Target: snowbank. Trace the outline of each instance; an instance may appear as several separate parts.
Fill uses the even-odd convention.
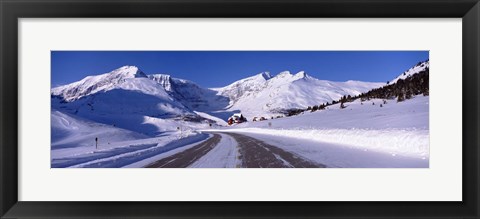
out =
[[[103,168],[122,167],[168,152],[172,150],[204,140],[208,137],[208,135],[195,132],[191,132],[191,133],[180,136],[178,134],[174,135],[168,135],[163,137],[155,138],[156,143],[151,143],[150,139],[145,139],[141,144],[131,145],[127,144],[122,147],[93,151],[77,155],[52,159],[52,168],[71,167],[77,168],[81,167],[98,168]],[[137,166],[129,166],[132,167],[139,167]]]
[[[429,158],[429,97],[420,95],[402,102],[391,100],[373,99],[362,102],[358,100],[351,102],[345,103],[346,109],[340,109],[339,104],[331,105],[327,109],[314,112],[307,111],[300,115],[257,122],[248,122],[220,129],[212,129],[212,131],[243,132],[287,137],[340,145],[365,150],[369,150],[398,155],[420,158]]]
[[[429,156],[429,130],[397,130],[393,129],[389,130],[376,130],[354,129],[349,130],[345,129],[327,129],[329,130],[313,129],[308,130],[304,129],[291,130],[293,129],[273,129],[251,128],[245,128],[243,129],[231,129],[227,131],[234,132],[264,134],[268,135],[289,137],[298,139],[311,140],[323,143],[328,143],[339,144],[354,148],[370,150],[381,152],[389,153],[393,155],[399,155],[424,158]]]

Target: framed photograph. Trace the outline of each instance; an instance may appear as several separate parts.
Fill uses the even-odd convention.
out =
[[[477,0],[459,1],[438,0],[394,1],[254,1],[100,1],[20,1],[1,1],[1,170],[1,216],[7,218],[52,217],[70,218],[95,217],[121,218],[164,217],[185,217],[260,218],[265,217],[362,218],[369,217],[402,218],[479,218],[478,79],[480,5]]]
[[[51,51],[51,168],[313,168],[429,168],[429,51]],[[84,76],[85,72],[93,71],[103,65],[116,68],[106,73]],[[172,74],[148,74],[144,69],[164,69]],[[275,69],[277,73],[267,71],[251,74],[262,69]],[[309,68],[292,72],[283,68],[296,69]],[[357,81],[361,78],[378,82]],[[138,66],[123,65],[131,62]],[[348,80],[341,82],[335,81],[343,78]]]

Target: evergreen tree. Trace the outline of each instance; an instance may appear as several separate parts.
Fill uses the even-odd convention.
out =
[[[409,88],[406,92],[405,97],[407,99],[411,99],[412,95],[412,93]]]
[[[399,93],[398,97],[397,98],[397,102],[401,102],[405,100],[404,95],[403,93]]]

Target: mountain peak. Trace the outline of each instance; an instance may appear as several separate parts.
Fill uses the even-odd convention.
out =
[[[416,74],[429,68],[429,60],[425,60],[427,61],[419,62],[414,66],[407,70],[401,74],[396,78],[389,82],[389,84],[392,84],[397,82],[398,80],[407,78],[408,77],[412,75]]]
[[[231,84],[240,83],[247,83],[245,82],[252,83],[263,83],[271,78],[271,76],[269,72],[261,72],[263,73],[259,73],[253,76],[242,79]]]
[[[265,80],[271,79],[269,78],[272,78],[271,74],[268,72],[263,72],[258,75],[262,76]]]
[[[126,65],[119,68],[120,69],[131,69],[138,70],[138,67],[136,66]]]
[[[84,96],[86,96],[102,91],[113,89],[120,84],[124,83],[128,80],[135,78],[147,78],[147,75],[140,70],[135,66],[129,66],[127,65],[116,69],[108,73],[97,75],[88,76],[81,80],[73,83],[54,88],[51,90],[52,95],[61,96],[67,101],[71,101],[76,100]]]
[[[299,78],[299,79],[303,78],[307,78],[309,77],[305,71],[300,71],[294,75],[295,78]]]
[[[293,75],[289,72],[291,71],[283,71],[281,72],[274,77],[276,77],[280,78],[289,76]]]
[[[165,88],[167,91],[171,91],[172,89],[172,79],[170,75],[164,74],[154,74],[147,76],[152,80],[153,80]]]
[[[116,69],[109,73],[111,75],[115,75],[115,77],[128,78],[137,78],[142,77],[144,78],[148,76],[140,70],[139,71],[139,67],[126,65]]]

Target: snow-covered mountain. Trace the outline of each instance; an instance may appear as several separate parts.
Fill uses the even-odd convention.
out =
[[[310,106],[337,100],[344,95],[356,95],[369,90],[383,86],[385,83],[376,83],[355,81],[339,82],[335,82],[317,79],[308,75],[303,71],[293,74],[288,71],[284,71],[273,77],[267,71],[254,76],[237,81],[223,88],[215,88],[219,95],[228,97],[230,101],[228,108],[231,110],[238,110],[252,116],[277,112],[285,109],[298,108],[305,108]]]
[[[227,106],[229,102],[228,98],[217,94],[217,92],[211,89],[203,88],[199,86],[193,82],[186,80],[182,79],[174,78],[169,75],[163,74],[154,74],[147,76],[151,79],[159,84],[174,98],[188,108],[194,110],[205,111],[209,111],[214,110],[223,109]]]
[[[226,120],[234,112],[242,112],[246,117],[278,115],[286,109],[301,108],[338,100],[345,95],[354,96],[385,85],[385,83],[379,83],[355,81],[337,82],[317,79],[302,71],[294,74],[286,70],[274,76],[268,72],[263,72],[253,76],[236,81],[224,87],[216,88],[203,88],[191,81],[175,78],[167,74],[155,74],[147,75],[135,66],[124,66],[107,73],[87,77],[79,81],[51,89],[52,108],[87,118],[100,123],[115,124],[143,123],[149,119],[165,119],[193,117],[195,121],[202,121],[201,117],[210,119],[216,117]],[[429,67],[428,61],[418,64],[390,82],[393,83],[400,79],[419,72]],[[127,114],[130,119],[125,119]]]
[[[125,66],[100,75],[90,76],[76,82],[51,89],[51,168],[70,167],[143,167],[155,161],[195,149],[204,140],[209,141],[207,132],[232,132],[243,133],[255,141],[239,143],[232,134],[220,133],[221,139],[208,151],[189,163],[188,167],[238,167],[241,160],[247,157],[240,147],[255,146],[256,138],[277,148],[329,167],[429,167],[429,117],[428,72],[429,60],[416,65],[392,80],[391,84],[355,81],[337,82],[317,79],[302,71],[293,74],[286,70],[275,75],[265,72],[240,80],[221,88],[204,88],[191,81],[175,78],[167,74],[146,74],[134,66]],[[338,100],[345,95],[353,96],[371,91],[367,99],[362,97],[345,102],[332,104],[320,110],[305,110],[295,115],[228,126],[225,120],[234,113],[241,112],[250,121],[255,116],[267,117],[280,115],[288,109],[301,108]],[[413,74],[418,74],[403,83],[392,84]],[[281,163],[292,164],[282,158],[278,157]]]
[[[243,79],[236,81],[231,84],[224,87],[218,88],[211,88],[219,93],[217,95],[228,97],[231,103],[237,102],[241,98],[246,96],[250,96],[250,94],[254,93],[259,92],[265,88],[265,84],[268,80],[272,78],[269,72],[262,72],[262,73]]]
[[[177,125],[165,120],[183,118],[198,119],[195,113],[172,96],[168,90],[167,90],[156,81],[151,79],[136,67],[132,66],[125,66],[111,72],[95,76],[89,76],[77,82],[51,89],[52,101],[52,109],[59,110],[63,112],[68,113],[99,123],[111,125],[125,129],[135,131],[146,134],[153,135],[163,130],[176,129]]]
[[[111,72],[95,76],[89,76],[77,82],[51,89],[51,95],[59,99],[68,106],[76,108],[77,112],[81,110],[87,111],[89,110],[98,113],[123,114],[128,113],[147,113],[151,114],[166,113],[176,113],[183,114],[189,110],[169,94],[167,90],[156,81],[152,80],[135,66],[125,66]]]
[[[137,78],[147,78],[147,75],[134,66],[124,66],[108,73],[100,74],[102,75],[88,76],[81,80],[67,85],[56,87],[51,90],[51,94],[55,96],[60,96],[66,101],[70,102],[81,98],[101,91],[105,91],[114,89],[123,83],[128,79]]]
[[[414,66],[407,70],[391,81],[390,80],[389,84],[393,84],[397,82],[400,79],[404,79],[410,76],[418,73],[428,68],[429,68],[429,60],[421,62],[418,63]]]

